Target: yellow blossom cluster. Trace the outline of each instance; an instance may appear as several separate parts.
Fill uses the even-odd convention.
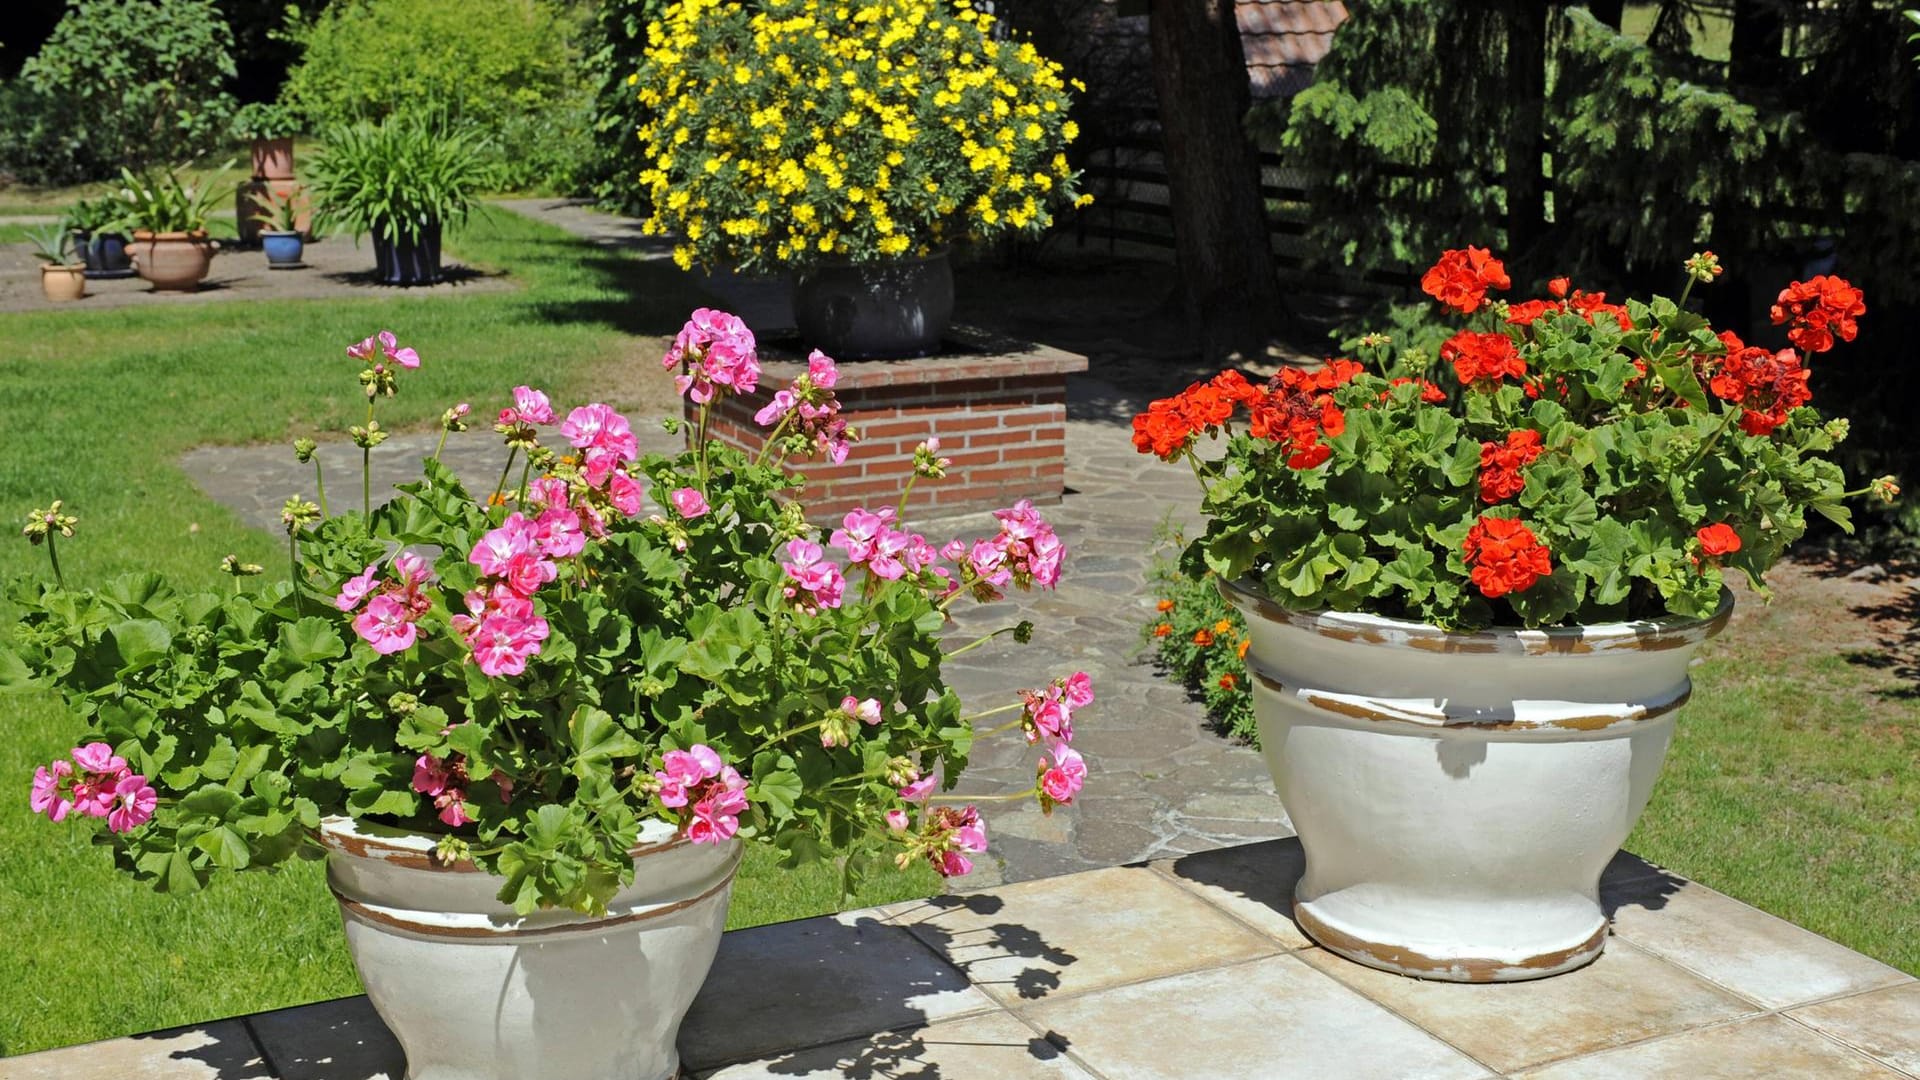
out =
[[[652,120],[639,130],[650,166],[639,175],[654,209],[644,225],[650,233],[678,237],[675,261],[761,270],[831,260],[865,261],[926,255],[954,241],[1047,229],[1055,207],[1087,203],[1063,150],[1079,133],[1069,116],[1069,80],[1028,42],[994,40],[992,18],[962,0],[677,0],[650,26],[644,66],[631,81]]]

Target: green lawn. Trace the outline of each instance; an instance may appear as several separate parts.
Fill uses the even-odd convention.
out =
[[[273,568],[280,545],[202,495],[174,465],[180,451],[206,443],[282,442],[355,423],[356,367],[340,350],[376,329],[391,327],[426,360],[381,412],[388,426],[426,422],[455,400],[471,400],[483,414],[517,382],[542,386],[557,400],[624,400],[665,342],[634,337],[671,334],[698,300],[674,279],[502,210],[477,223],[454,241],[463,259],[508,270],[523,289],[462,297],[381,296],[341,301],[296,301],[0,315],[0,410],[7,447],[0,455],[0,524],[56,497],[81,517],[79,537],[60,546],[68,580],[94,582],[132,569],[153,570],[196,584],[216,584],[218,560],[229,551]],[[153,894],[113,872],[107,851],[89,849],[81,831],[29,815],[25,795],[32,768],[71,747],[76,731],[46,699],[0,698],[0,787],[16,793],[0,800],[0,906],[10,923],[0,945],[0,1055],[17,1053],[354,993],[358,988],[317,863],[220,882],[206,894],[179,899]],[[729,925],[750,925],[830,911],[838,897],[832,870],[784,872],[756,852],[741,872]],[[45,572],[44,556],[7,525],[0,530],[0,578]],[[928,894],[938,886],[929,871],[873,881],[856,899],[864,905]]]
[[[1695,696],[1682,712],[1663,777],[1627,849],[1915,975],[1920,973],[1920,777],[1920,697],[1902,669],[1909,662],[1876,649],[1855,650],[1846,643],[1865,631],[1855,608],[1887,602],[1860,598],[1861,587],[1816,576],[1799,567],[1782,567],[1772,608],[1743,595],[1755,613],[1709,646],[1708,661],[1694,670]]]

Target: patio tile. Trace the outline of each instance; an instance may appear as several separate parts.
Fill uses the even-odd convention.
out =
[[[1025,1008],[1026,1017],[1108,1080],[1163,1080],[1170,1077],[1204,1077],[1210,1080],[1266,1080],[1283,1076],[1291,1080],[1393,1078],[1435,1080],[1492,1075],[1467,1057],[1308,966],[1295,953],[1130,985]]]
[[[1691,1029],[1757,1012],[1755,1006],[1677,967],[1615,940],[1594,963],[1572,972],[1540,980],[1500,984],[1465,984],[1411,979],[1371,968],[1319,949],[1298,953],[1302,960],[1501,1072]]]
[[[1516,1075],[1527,1080],[1644,1080],[1651,1077],[1684,1077],[1688,1080],[1757,1080],[1780,1077],[1817,1077],[1821,1080],[1896,1080],[1900,1075],[1781,1016],[1766,1017],[1713,1027],[1557,1063]]]
[[[1625,882],[1603,883],[1602,900],[1612,916],[1614,933],[1656,955],[1680,965],[1769,1008],[1781,1008],[1908,981],[1908,975],[1839,944],[1700,885],[1666,874]]]
[[[905,930],[886,925],[873,911],[862,911],[734,931],[725,935],[713,968],[683,1026],[678,1044],[687,1067],[696,1069],[916,1025],[994,1008],[991,1000]]]
[[[1312,945],[1291,917],[1292,891],[1304,868],[1304,854],[1296,838],[1219,849],[1155,863],[1154,867],[1187,889],[1291,949]]]
[[[141,1080],[274,1080],[252,1037],[241,1020],[224,1020],[196,1027],[176,1029],[0,1059],[0,1078],[7,1080],[124,1080],[135,1077]]]
[[[793,1051],[709,1073],[704,1080],[755,1080],[794,1077],[806,1078],[883,1077],[892,1080],[1090,1080],[1090,1076],[1055,1046],[1018,1019],[1001,1011],[905,1031],[888,1032],[807,1050]]]
[[[249,1025],[283,1080],[402,1080],[405,1073],[405,1056],[399,1044],[364,995],[269,1012],[248,1018]]]
[[[1910,982],[1898,986],[1803,1007],[1791,1011],[1788,1015],[1901,1070],[1920,1076],[1920,982]]]
[[[1103,869],[1004,887],[994,892],[903,902],[881,910],[963,970],[969,979],[997,1000],[1010,1005],[1243,960],[1276,951],[1279,946],[1238,923],[1155,872],[1141,866]]]

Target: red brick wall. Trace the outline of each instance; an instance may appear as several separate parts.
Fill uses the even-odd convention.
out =
[[[911,473],[915,446],[932,435],[941,439],[941,455],[953,459],[945,478],[917,482],[908,510],[942,515],[998,508],[1024,497],[1039,503],[1058,502],[1064,490],[1065,372],[949,378],[913,377],[895,366],[888,378],[860,377],[855,364],[845,364],[838,394],[845,419],[862,434],[843,464],[835,465],[822,458],[788,463],[807,480],[802,499],[811,518],[826,520],[859,505],[892,505]],[[765,433],[751,418],[787,380],[778,377],[764,382],[754,395],[726,399],[708,423],[710,434],[733,445],[757,451]],[[1005,362],[981,366],[1006,370]],[[934,362],[950,372],[953,362]]]

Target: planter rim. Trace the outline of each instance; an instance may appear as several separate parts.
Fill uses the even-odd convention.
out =
[[[205,242],[208,238],[208,232],[204,229],[155,233],[150,230],[136,229],[133,234],[134,240],[142,242]]]
[[[467,858],[450,865],[441,863],[434,854],[440,834],[425,833],[358,820],[347,816],[329,816],[322,819],[316,839],[330,852],[371,859],[404,868],[456,873],[487,873]],[[678,848],[691,842],[677,828],[657,820],[642,821],[640,838],[629,854],[636,859]]]
[[[301,231],[297,229],[293,230],[282,230],[261,228],[258,235],[267,236],[302,236]]]
[[[1222,577],[1217,584],[1225,600],[1242,610],[1317,635],[1343,641],[1428,652],[1563,656],[1615,651],[1659,651],[1690,646],[1717,635],[1729,621],[1734,605],[1733,592],[1723,587],[1715,612],[1704,619],[1678,616],[1539,629],[1497,627],[1465,632],[1450,631],[1434,625],[1357,612],[1289,610],[1271,599],[1248,580],[1230,581]]]
[[[83,262],[74,262],[59,264],[41,264],[40,269],[43,274],[58,271],[65,272],[84,271],[87,265]]]
[[[943,245],[924,256],[910,255],[889,256],[875,259],[859,260],[829,258],[809,262],[794,269],[794,274],[803,275],[811,271],[820,270],[855,269],[925,263],[948,258],[952,247]]]

